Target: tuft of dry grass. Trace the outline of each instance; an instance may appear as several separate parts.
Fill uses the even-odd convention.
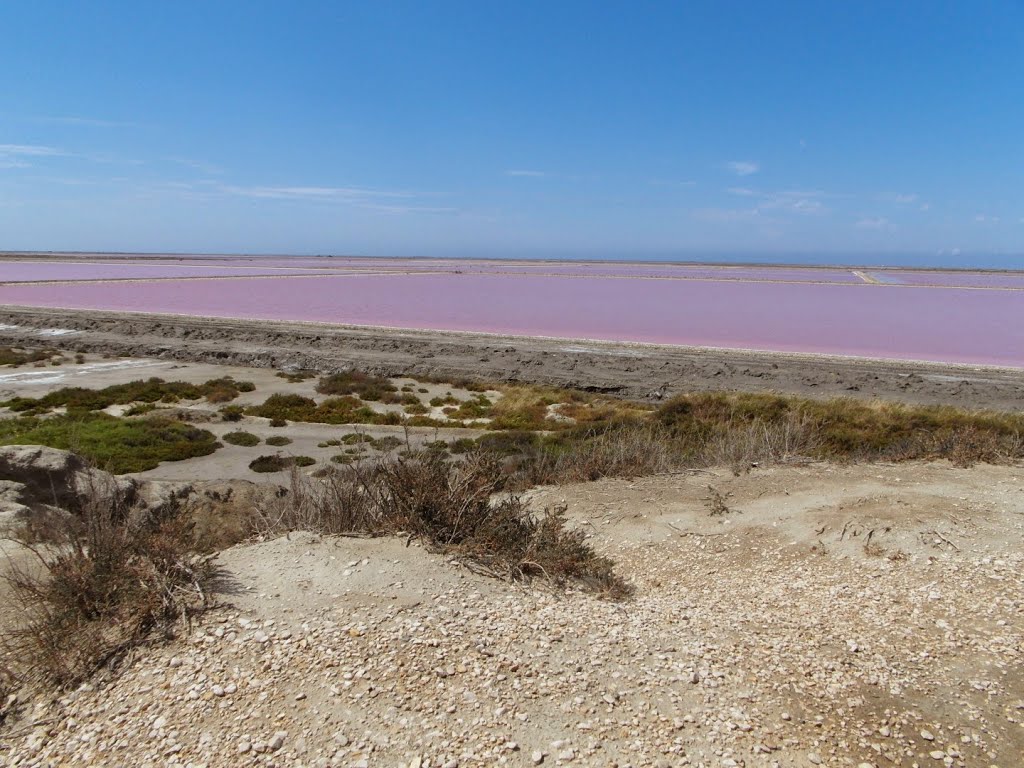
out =
[[[77,514],[55,513],[33,527],[36,543],[22,543],[34,556],[31,566],[11,566],[5,577],[23,620],[2,638],[9,657],[18,661],[21,677],[63,687],[75,685],[123,657],[129,650],[155,638],[172,636],[176,624],[206,607],[208,586],[215,572],[210,558],[193,553],[189,517],[177,506],[156,517],[134,515],[119,492],[112,488],[94,488],[84,493]]]
[[[422,540],[429,549],[460,561],[474,570],[507,579],[520,580],[543,577],[560,586],[571,582],[610,597],[624,598],[631,588],[615,573],[612,561],[598,555],[586,541],[584,532],[568,528],[564,508],[534,513],[519,497],[502,494],[508,479],[497,456],[475,451],[456,463],[437,452],[425,451],[383,459],[364,467],[356,466],[339,469],[316,481],[293,471],[290,493],[259,510],[257,531],[264,534],[292,530],[312,530],[328,534],[373,536],[396,535]]]

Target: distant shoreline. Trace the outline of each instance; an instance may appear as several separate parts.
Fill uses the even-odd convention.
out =
[[[182,260],[221,259],[230,261],[257,259],[311,259],[329,261],[393,261],[491,264],[495,263],[540,264],[660,266],[734,268],[759,268],[839,270],[866,269],[881,271],[907,271],[927,273],[955,273],[1024,275],[1024,253],[1020,257],[1021,267],[933,266],[890,264],[879,265],[868,262],[855,262],[825,263],[805,261],[777,261],[673,259],[581,258],[500,257],[418,256],[371,256],[350,254],[229,253],[179,252],[79,251],[0,251],[0,261],[32,259],[45,260],[59,258],[87,261],[95,257],[121,259],[152,260]]]

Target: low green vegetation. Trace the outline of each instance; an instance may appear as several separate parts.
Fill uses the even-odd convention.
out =
[[[265,443],[268,445],[276,447],[282,447],[292,443],[291,439],[282,435],[277,435],[266,438]]]
[[[299,383],[317,377],[317,372],[306,370],[300,370],[298,371],[280,371],[276,373],[277,377],[284,379],[290,383]]]
[[[238,446],[251,447],[260,444],[260,438],[254,434],[243,431],[235,431],[223,435],[221,439],[227,443]]]
[[[398,388],[385,378],[355,371],[345,371],[321,378],[316,387],[318,393],[326,395],[354,395],[366,401],[379,401],[384,399],[386,395],[392,395],[397,392]]]
[[[39,349],[26,349],[6,347],[0,347],[0,366],[5,366],[16,367],[27,364],[34,363],[47,362],[61,354],[59,351],[47,348]]]
[[[0,420],[0,444],[38,444],[76,452],[91,461],[98,467],[117,474],[154,469],[160,462],[181,460],[211,454],[220,446],[212,433],[180,422],[158,417],[123,419],[100,413],[77,413],[45,418],[30,416]]]
[[[769,395],[701,393],[676,397],[652,413],[575,424],[557,431],[511,430],[487,433],[475,441],[475,450],[500,456],[516,487],[592,480],[608,476],[641,476],[693,467],[728,466],[741,473],[760,463],[804,461],[891,461],[946,459],[958,465],[1024,459],[1024,415],[971,412],[945,407],[919,407],[841,399],[825,401]]]
[[[385,424],[396,425],[402,423],[402,417],[396,413],[378,413],[352,396],[331,397],[318,404],[311,398],[295,394],[273,394],[263,404],[248,408],[247,414],[266,418],[300,422],[312,422],[332,424]]]
[[[102,410],[116,404],[149,403],[174,403],[184,400],[196,400],[204,398],[210,403],[220,403],[234,399],[242,392],[253,391],[254,385],[250,382],[237,382],[229,377],[215,379],[196,385],[184,382],[170,382],[154,377],[147,380],[139,380],[98,389],[72,387],[56,390],[40,398],[30,398],[18,397],[0,404],[14,411],[40,414],[61,407],[71,410],[94,411]]]
[[[380,438],[373,439],[371,443],[373,448],[382,452],[387,452],[395,449],[403,444],[403,440],[395,436],[388,435]]]
[[[265,455],[259,457],[251,462],[248,466],[252,471],[260,473],[269,473],[283,471],[292,467],[305,467],[314,465],[317,462],[313,458],[306,456],[295,456]]]
[[[223,421],[230,422],[236,422],[241,420],[244,415],[244,408],[239,405],[228,405],[221,408],[219,412]]]

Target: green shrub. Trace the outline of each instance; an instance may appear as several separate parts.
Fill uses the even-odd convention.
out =
[[[250,447],[258,445],[261,442],[259,437],[251,433],[243,431],[235,431],[223,435],[222,440],[227,443],[238,446]]]
[[[403,440],[397,437],[390,435],[375,439],[373,439],[371,443],[373,448],[379,451],[385,452],[390,451],[404,444]]]
[[[265,455],[257,458],[249,463],[249,469],[255,472],[262,473],[267,473],[283,471],[292,465],[289,458],[278,455]]]
[[[291,439],[282,435],[277,435],[266,438],[265,443],[268,445],[276,447],[282,447],[292,443]]]
[[[442,397],[438,396],[433,397],[429,402],[432,407],[439,407],[447,405],[455,405],[460,402],[449,392]]]
[[[477,440],[473,438],[459,438],[451,442],[449,446],[450,452],[454,454],[464,454],[477,449],[478,445]]]
[[[290,383],[299,383],[315,377],[317,376],[316,372],[307,370],[299,370],[301,371],[290,372],[280,371],[276,373],[277,377],[287,380]]]
[[[55,356],[61,354],[56,350],[47,348],[39,349],[17,349],[9,347],[0,347],[0,366],[8,366],[17,367],[29,363],[43,362]]]
[[[222,420],[228,422],[236,422],[241,420],[244,414],[244,409],[238,405],[229,405],[220,409],[220,412]]]
[[[157,416],[141,418],[121,419],[102,413],[73,413],[44,419],[29,417],[0,420],[0,444],[37,444],[76,452],[103,469],[119,474],[154,469],[160,462],[181,460],[212,454],[220,445],[212,433],[180,422]]]
[[[307,422],[333,424],[385,424],[396,425],[402,423],[402,415],[395,413],[377,413],[352,396],[330,397],[318,405],[313,399],[294,394],[276,394],[271,396],[262,404],[248,409],[248,414],[274,419],[281,419],[299,422]]]
[[[254,387],[251,382],[236,382],[229,377],[214,379],[200,385],[195,385],[184,382],[168,382],[155,377],[146,380],[137,380],[124,384],[112,385],[98,390],[79,387],[69,387],[53,391],[40,398],[16,398],[5,405],[18,412],[42,413],[58,407],[74,410],[99,411],[116,404],[145,403],[175,403],[181,400],[195,400],[205,397],[212,403],[224,402],[235,398],[241,391],[252,391]]]
[[[395,393],[398,389],[385,378],[375,376],[355,371],[345,371],[321,378],[316,387],[317,392],[327,395],[355,395],[366,401],[381,400],[385,393]]]

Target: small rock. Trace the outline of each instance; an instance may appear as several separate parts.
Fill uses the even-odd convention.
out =
[[[934,759],[938,760],[942,760],[947,756],[943,750],[933,750],[928,754]]]
[[[270,750],[275,751],[279,750],[283,746],[288,732],[281,731],[277,731],[270,740],[268,745]]]
[[[920,733],[920,737],[927,741],[933,741],[935,737],[930,731],[926,730],[922,730]]]
[[[252,745],[248,739],[243,739],[238,743],[237,748],[237,752],[240,754],[246,754],[252,749]]]
[[[532,751],[531,760],[534,765],[541,765],[544,761],[545,757],[545,753],[539,750]]]
[[[822,758],[818,754],[814,753],[809,753],[807,757],[808,761],[814,765],[822,765]]]

